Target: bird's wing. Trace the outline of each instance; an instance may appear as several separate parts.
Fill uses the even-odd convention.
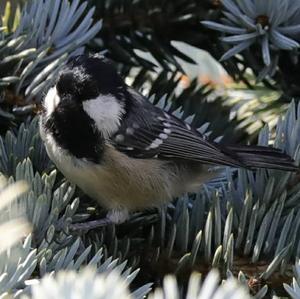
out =
[[[208,140],[198,132],[182,121],[154,106],[137,94],[131,94],[132,100],[130,109],[125,116],[117,133],[113,136],[112,141],[113,145],[120,151],[131,157],[138,158],[182,159],[204,163],[219,164],[235,166],[244,166],[236,158],[233,152],[228,151],[224,149],[219,145]]]

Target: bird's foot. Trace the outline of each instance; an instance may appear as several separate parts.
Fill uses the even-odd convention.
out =
[[[70,225],[70,229],[73,231],[86,231],[97,228],[101,227],[106,226],[113,223],[109,220],[109,219],[105,217],[106,218],[90,221],[89,221],[81,223],[75,223]]]
[[[126,210],[112,210],[107,213],[107,214],[105,218],[100,219],[86,222],[82,223],[75,223],[70,225],[70,229],[74,231],[82,230],[85,231],[105,226],[112,224],[119,224],[123,223],[127,220],[129,219],[129,212]]]

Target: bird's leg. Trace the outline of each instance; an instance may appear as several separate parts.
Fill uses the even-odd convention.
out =
[[[117,224],[121,224],[127,221],[130,217],[128,210],[124,209],[113,209],[115,210],[111,210],[107,213],[106,218],[110,220],[111,222],[112,223]]]
[[[73,230],[86,230],[86,231],[100,227],[106,226],[112,224],[119,224],[123,223],[127,220],[129,219],[129,213],[128,211],[124,209],[120,210],[121,209],[115,209],[117,210],[112,210],[108,212],[105,218],[100,219],[86,222],[82,223],[75,223],[70,225],[70,229]]]

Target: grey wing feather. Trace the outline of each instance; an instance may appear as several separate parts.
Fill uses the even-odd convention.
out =
[[[132,91],[129,93],[131,106],[122,122],[120,129],[112,138],[112,142],[118,150],[134,158],[153,158],[177,160],[179,159],[203,163],[216,164],[248,168],[263,168],[278,169],[288,171],[299,171],[299,168],[289,156],[277,149],[259,146],[221,145],[208,140],[200,133],[182,121],[154,106],[137,93]]]
[[[208,140],[197,131],[191,128],[182,121],[154,106],[138,94],[133,93],[130,110],[124,119],[119,130],[112,139],[114,146],[131,157],[140,158],[147,158],[156,157],[162,159],[181,159],[205,163],[220,164],[235,166],[244,166],[239,160],[234,158],[234,153],[221,148],[221,146]]]

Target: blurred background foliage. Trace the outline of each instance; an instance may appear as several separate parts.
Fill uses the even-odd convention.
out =
[[[233,142],[273,145],[287,152],[299,163],[300,158],[299,53],[300,25],[300,0],[166,0],[162,1],[154,0],[1,0],[0,6],[0,173],[0,298],[75,298],[86,298],[87,289],[91,298],[202,298],[275,298],[289,296],[299,299],[300,215],[300,192],[299,175],[268,170],[253,172],[222,167],[219,177],[209,182],[195,194],[188,194],[161,209],[137,213],[125,224],[86,231],[73,231],[72,224],[101,217],[105,212],[90,199],[65,180],[48,158],[38,133],[38,116],[43,96],[69,58],[85,52],[101,53],[112,59],[127,83],[148,97],[152,103],[195,126],[204,134],[220,142]],[[192,272],[201,272],[206,280],[202,283],[199,275]]]

